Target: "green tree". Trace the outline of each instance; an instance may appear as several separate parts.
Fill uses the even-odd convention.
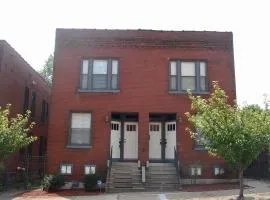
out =
[[[53,68],[53,62],[54,58],[53,55],[49,55],[49,56],[44,65],[41,71],[39,72],[42,77],[47,81],[49,85],[52,85]]]
[[[266,104],[266,109],[262,109],[258,106],[255,105],[240,107],[236,104],[230,104],[228,101],[228,97],[225,93],[219,86],[217,82],[213,82],[213,91],[208,99],[205,99],[199,96],[194,96],[188,91],[191,102],[191,112],[186,113],[186,116],[193,126],[200,130],[202,136],[198,143],[203,144],[210,154],[222,158],[232,167],[238,170],[239,174],[240,190],[238,199],[243,199],[243,172],[258,156],[262,151],[269,148],[270,140],[270,115]],[[194,133],[192,129],[187,128],[188,133],[190,134],[192,138],[196,138],[196,133]]]
[[[34,124],[33,122],[29,124],[30,111],[27,111],[26,115],[22,115],[18,114],[16,117],[12,118],[10,116],[10,106],[12,105],[7,105],[5,109],[0,107],[0,163],[4,161],[7,158],[13,153],[26,146],[36,140],[36,137],[30,136],[28,135],[29,131],[33,128]]]

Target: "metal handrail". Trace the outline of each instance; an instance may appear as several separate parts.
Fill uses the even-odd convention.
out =
[[[110,154],[108,166],[107,172],[106,185],[106,191],[108,191],[108,184],[110,177],[112,165],[112,160],[113,146],[112,146],[110,150]]]
[[[180,164],[178,158],[178,153],[176,149],[176,147],[174,147],[174,159],[176,170],[176,174],[178,178],[179,183],[181,183],[180,180]]]

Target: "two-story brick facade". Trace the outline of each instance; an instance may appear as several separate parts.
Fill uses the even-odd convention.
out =
[[[21,114],[26,112],[26,110],[31,110],[31,120],[36,122],[36,124],[30,134],[37,136],[37,141],[16,153],[9,159],[7,172],[15,173],[17,167],[21,165],[20,161],[24,161],[25,154],[32,157],[39,156],[44,156],[46,153],[48,126],[48,113],[51,89],[43,78],[21,57],[19,53],[4,40],[0,40],[0,106],[5,108],[6,104],[11,104],[11,116],[13,117],[17,114]]]
[[[49,128],[48,153],[48,173],[55,173],[59,172],[70,175],[71,179],[81,179],[87,170],[92,170],[89,166],[97,166],[93,170],[102,171],[106,170],[107,161],[110,157],[110,153],[112,149],[112,159],[120,161],[161,162],[169,162],[174,159],[174,148],[178,153],[180,163],[186,166],[200,163],[214,166],[224,164],[224,160],[211,157],[199,148],[186,132],[185,128],[189,125],[184,115],[190,108],[190,102],[186,94],[186,89],[192,89],[194,94],[198,94],[207,97],[211,89],[211,81],[218,81],[232,100],[236,98],[233,51],[233,40],[231,32],[164,31],[140,30],[101,30],[71,29],[57,29],[56,34],[54,73],[52,92],[52,99]],[[203,171],[203,176],[207,178],[212,177],[212,172]]]

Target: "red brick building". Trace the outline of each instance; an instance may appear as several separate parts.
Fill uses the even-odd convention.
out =
[[[46,153],[48,125],[48,109],[50,98],[50,94],[51,90],[43,78],[20,56],[18,52],[14,49],[4,40],[0,40],[0,106],[5,108],[6,104],[12,104],[11,111],[11,116],[14,116],[19,113],[20,114],[25,113],[26,110],[32,110],[31,118],[36,124],[30,134],[37,136],[38,140],[28,147],[15,154],[10,158],[9,163],[8,172],[16,172],[16,167],[20,165],[20,160],[27,154],[31,156],[42,156]]]
[[[57,29],[56,34],[54,73],[52,92],[52,100],[50,116],[48,147],[48,173],[55,173],[60,172],[75,180],[81,179],[84,174],[92,170],[102,171],[106,170],[107,162],[110,158],[110,150],[112,149],[112,161],[148,162],[169,162],[174,160],[174,148],[176,148],[181,166],[191,168],[199,164],[211,166],[208,170],[199,169],[201,177],[210,178],[216,173],[214,167],[224,165],[224,160],[211,157],[196,144],[184,130],[188,125],[184,113],[190,110],[190,102],[186,94],[186,89],[192,89],[193,93],[207,97],[211,90],[211,81],[218,81],[232,100],[236,98],[232,32],[159,31],[145,30],[101,30],[71,29]]]

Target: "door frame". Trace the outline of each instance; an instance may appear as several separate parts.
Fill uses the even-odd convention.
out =
[[[111,121],[116,121],[120,122],[120,139],[119,143],[120,153],[120,158],[112,159],[113,161],[124,162],[136,161],[139,159],[124,159],[124,131],[125,133],[124,127],[125,129],[124,124],[126,122],[134,122],[138,123],[138,118],[137,120],[133,118],[129,118],[126,116],[129,116],[131,114],[137,114],[137,118],[139,117],[138,113],[125,113],[113,112],[111,113],[116,113],[120,115],[120,119],[111,119],[110,122],[111,125]],[[137,127],[138,129],[138,137],[139,138],[139,123]],[[111,136],[111,126],[110,128],[110,138]],[[138,143],[139,143],[139,140],[140,139],[138,139]],[[139,147],[139,144],[138,145],[137,143],[138,147]],[[110,147],[110,144],[109,145]],[[139,155],[139,152],[138,153]]]
[[[149,120],[149,127],[151,122],[156,123],[161,123],[161,140],[165,140],[163,141],[164,143],[159,145],[161,145],[161,159],[150,159],[150,156],[149,158],[149,162],[154,163],[169,163],[174,162],[174,159],[166,159],[166,144],[164,144],[166,141],[166,127],[165,123],[170,122],[176,122],[176,145],[177,143],[177,121],[175,120],[168,120],[167,121],[166,116],[161,116],[160,119],[156,120]],[[150,129],[149,131],[149,142],[150,140]],[[149,156],[149,153],[148,154]]]
[[[156,120],[154,121],[149,121],[149,129],[148,127],[149,133],[149,140],[148,144],[149,146],[148,157],[150,162],[160,162],[162,159],[162,145],[160,144],[162,137],[162,132],[163,132],[162,128],[163,126],[161,121],[156,121]],[[160,124],[160,135],[161,137],[159,141],[159,145],[161,146],[160,149],[160,159],[151,159],[150,156],[150,142],[151,138],[150,133],[150,124],[152,123],[156,123]]]

